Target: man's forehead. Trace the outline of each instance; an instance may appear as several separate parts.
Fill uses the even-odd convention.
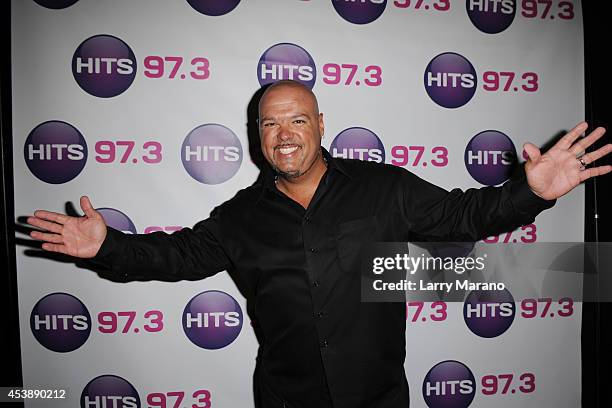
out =
[[[300,110],[304,111],[306,110],[303,104],[298,101],[289,99],[272,99],[267,101],[263,106],[262,113],[263,113],[272,109],[276,111],[287,111]]]
[[[274,84],[264,92],[259,104],[260,116],[263,109],[268,107],[281,108],[285,105],[289,108],[292,105],[301,105],[308,109],[314,109],[316,113],[318,109],[316,98],[310,90],[301,84],[293,82],[281,83]]]

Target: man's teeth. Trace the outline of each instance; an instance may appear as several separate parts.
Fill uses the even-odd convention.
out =
[[[290,154],[298,149],[298,146],[293,146],[289,147],[283,147],[279,148],[280,152],[285,155]]]

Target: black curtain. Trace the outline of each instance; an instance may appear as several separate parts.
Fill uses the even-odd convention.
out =
[[[15,260],[15,221],[13,189],[11,79],[11,41],[10,0],[0,1],[0,40],[2,45],[0,82],[1,170],[2,216],[0,220],[2,243],[0,250],[0,308],[3,312],[4,322],[0,331],[0,386],[22,386],[22,379],[17,301],[17,290]],[[607,89],[606,66],[602,61],[608,56],[609,20],[609,1],[584,1],[583,5],[585,48],[586,119],[591,126],[603,126],[610,130],[599,145],[611,142],[610,113],[606,99],[609,95]],[[582,385],[583,407],[608,407],[607,384],[612,353],[609,346],[612,342],[612,331],[607,329],[607,317],[612,311],[610,303],[585,303],[583,310],[582,347],[583,364],[582,371]],[[608,175],[586,183],[585,241],[612,242],[612,226],[610,222],[612,203],[612,175]],[[610,164],[612,160],[609,156],[605,161]]]

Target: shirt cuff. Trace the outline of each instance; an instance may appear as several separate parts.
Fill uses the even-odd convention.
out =
[[[126,238],[125,234],[119,231],[107,226],[107,232],[106,237],[96,255],[88,260],[96,269],[100,269],[108,271],[118,279],[125,280],[128,276],[120,276],[115,270],[114,265],[119,257],[121,256],[120,249],[122,248]]]
[[[554,206],[557,200],[547,200],[540,197],[532,191],[527,182],[526,177],[523,177],[512,184],[510,191],[511,191],[511,199],[514,209],[519,213],[534,217],[541,212]]]

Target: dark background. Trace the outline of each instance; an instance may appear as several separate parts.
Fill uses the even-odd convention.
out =
[[[10,2],[5,0],[0,3],[0,44],[3,51],[0,61],[1,157],[2,184],[0,192],[2,196],[2,215],[0,219],[1,246],[0,251],[0,309],[5,320],[0,330],[0,386],[22,386],[15,258],[15,222],[13,188],[12,135],[10,36],[11,38]],[[610,111],[607,103],[608,91],[604,60],[609,57],[610,19],[611,18],[609,1],[583,1],[585,49],[586,119],[591,126],[603,126],[610,130],[599,144],[611,142]],[[611,376],[608,369],[612,360],[612,330],[607,328],[612,307],[610,303],[584,303],[583,308],[582,347],[582,407],[609,407],[607,383]],[[612,173],[586,183],[585,240],[589,242],[599,241],[612,242],[612,228],[610,220],[612,204]],[[604,161],[608,164],[612,164],[612,158],[608,157]]]

